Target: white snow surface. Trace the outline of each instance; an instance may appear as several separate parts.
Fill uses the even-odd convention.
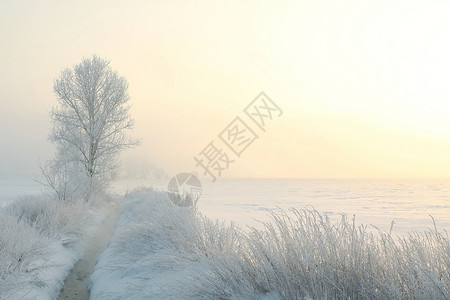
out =
[[[57,299],[66,277],[83,252],[85,244],[105,215],[100,211],[81,202],[69,205],[42,196],[28,196],[14,202],[0,210],[0,299]]]
[[[185,232],[178,230],[184,226],[179,223],[195,221],[194,210],[187,208],[180,208],[173,205],[167,197],[166,193],[147,189],[133,191],[118,204],[121,212],[115,231],[105,252],[99,257],[93,274],[90,279],[90,293],[91,299],[192,299],[185,290],[185,284],[195,279],[194,274],[208,274],[212,271],[202,260],[206,257],[202,254],[196,253],[197,245],[194,239],[190,240],[192,248],[184,243],[190,238]],[[184,224],[189,227],[195,224]]]
[[[263,230],[253,228],[241,229],[232,224],[211,220],[203,216],[194,208],[184,208],[173,205],[165,193],[148,189],[139,189],[125,196],[119,204],[120,216],[108,247],[98,260],[89,283],[91,299],[331,299],[450,299],[450,278],[449,273],[450,246],[448,235],[433,231],[413,233],[396,241],[390,233],[381,231],[375,234],[362,225],[358,226],[344,216],[339,222],[333,223],[319,212],[308,210],[272,213],[272,223],[263,223]]]

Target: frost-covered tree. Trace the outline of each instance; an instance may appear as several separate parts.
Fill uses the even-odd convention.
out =
[[[109,61],[95,56],[83,59],[81,63],[62,71],[61,75],[55,80],[54,91],[57,96],[59,106],[54,108],[51,113],[53,128],[50,139],[57,147],[56,161],[58,165],[70,166],[73,171],[81,171],[92,181],[108,182],[117,166],[117,156],[123,149],[137,145],[137,140],[130,138],[129,131],[133,128],[134,122],[129,116],[128,93],[128,84],[126,79],[110,68]]]

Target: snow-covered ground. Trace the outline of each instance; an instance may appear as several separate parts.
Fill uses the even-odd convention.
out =
[[[24,196],[38,194],[44,189],[42,184],[39,183],[34,180],[35,175],[30,173],[18,174],[10,174],[0,173],[0,208],[7,205],[12,202],[18,200]]]
[[[299,209],[311,207],[333,218],[339,218],[341,213],[351,215],[355,214],[360,222],[377,225],[381,229],[389,230],[391,222],[395,220],[394,231],[407,233],[414,230],[422,231],[434,227],[430,214],[437,221],[440,228],[450,230],[450,182],[446,180],[366,180],[336,179],[221,179],[212,184],[209,180],[202,180],[203,192],[198,204],[201,212],[208,217],[235,222],[242,226],[250,225],[259,226],[258,220],[269,220],[265,210],[278,208],[287,209],[293,207]],[[38,193],[43,187],[32,180],[33,174],[10,175],[0,174],[0,204],[14,201],[29,193]],[[167,189],[168,179],[121,179],[110,183],[111,192],[123,194],[140,186],[152,186],[159,189]]]
[[[367,224],[371,224],[388,231],[393,220],[395,223],[394,228],[395,232],[407,233],[413,231],[422,231],[433,227],[432,215],[440,228],[450,230],[450,181],[434,179],[427,180],[375,179],[220,179],[213,183],[205,178],[202,182],[203,189],[201,197],[198,203],[199,209],[203,214],[211,218],[234,222],[244,227],[248,225],[259,226],[259,220],[270,220],[265,210],[281,208],[285,210],[291,208],[302,209],[306,207],[313,208],[333,219],[339,219],[342,213],[356,216],[358,221]],[[168,179],[156,180],[147,179],[127,180],[122,179],[112,183],[111,188],[119,194],[123,194],[140,186],[152,186],[159,189],[167,190]]]
[[[191,281],[194,274],[206,274],[211,271],[208,264],[204,264],[205,254],[217,252],[218,248],[227,247],[216,242],[226,242],[220,236],[220,230],[199,232],[208,228],[201,228],[202,224],[197,224],[196,211],[182,208],[172,205],[165,192],[160,192],[149,189],[144,189],[130,193],[119,204],[120,217],[116,225],[116,230],[105,252],[100,256],[90,280],[90,291],[91,299],[187,299],[186,283]],[[226,227],[218,224],[217,226],[225,229]],[[192,299],[197,298],[192,294]]]
[[[107,249],[100,257],[90,280],[91,299],[326,299],[446,299],[450,297],[450,244],[448,235],[432,230],[395,239],[389,233],[368,231],[366,226],[360,226],[344,217],[334,223],[316,211],[295,211],[272,214],[272,222],[262,223],[262,229],[251,228],[247,230],[206,218],[194,209],[177,207],[169,201],[165,192],[142,189],[128,194],[119,204],[121,213],[115,231]]]
[[[76,299],[88,299],[89,297],[88,281],[93,271],[97,259],[106,248],[114,229],[117,219],[117,214],[118,212],[116,207],[117,199],[113,200],[102,207],[105,214],[105,218],[98,227],[94,235],[87,243],[86,249],[81,257],[74,266],[67,277],[64,282],[64,287],[59,296],[58,299],[65,299],[69,300]]]
[[[391,222],[395,222],[394,228],[395,232],[407,233],[413,231],[422,231],[433,227],[432,215],[440,228],[450,230],[450,181],[446,180],[380,179],[221,179],[212,184],[209,180],[202,180],[203,192],[198,204],[199,209],[203,214],[211,218],[233,221],[242,226],[259,226],[259,220],[269,221],[266,209],[313,208],[337,221],[343,212],[350,216],[356,215],[358,221],[367,224],[372,224],[385,230],[389,230]]]
[[[84,204],[82,200],[69,203],[63,203],[53,198],[41,195],[24,197],[0,209],[0,299],[56,299],[63,285],[64,279],[82,254],[87,240],[92,235],[104,216],[101,210]]]
[[[271,219],[266,209],[315,207],[322,215],[330,216],[333,221],[338,221],[342,212],[355,213],[359,222],[375,224],[388,231],[391,220],[397,221],[393,231],[405,233],[433,226],[430,214],[435,218],[439,230],[449,229],[450,189],[449,183],[434,181],[408,181],[402,182],[384,181],[241,179],[237,180],[222,180],[214,184],[205,183],[197,211],[173,206],[164,193],[144,189],[129,193],[118,206],[121,215],[109,247],[100,257],[90,281],[92,299],[202,298],[232,297],[239,298],[279,298],[288,295],[314,298],[325,295],[354,295],[354,290],[379,290],[371,298],[400,298],[406,295],[439,299],[448,294],[450,248],[448,238],[431,231],[424,235],[413,236],[400,247],[392,243],[390,237],[379,235],[373,241],[370,235],[377,230],[353,230],[350,221],[334,228],[321,227],[318,216],[303,216],[305,223],[282,218],[272,223],[259,223]],[[15,189],[14,179],[8,179],[3,199],[9,202],[0,211],[0,299],[54,299],[62,287],[64,279],[85,250],[86,238],[93,235],[104,214],[96,208],[77,205],[67,207],[41,196],[17,198],[20,189]],[[166,181],[130,181],[113,182],[112,186],[118,193],[132,190],[135,186],[152,184],[164,190]],[[241,230],[228,222],[235,221],[241,226],[252,225],[259,229]],[[94,246],[97,250],[88,255],[91,265],[103,249]],[[374,257],[383,257],[384,263],[373,263]],[[71,271],[77,285],[79,275],[75,269]],[[379,286],[367,279],[367,275],[378,281]],[[387,274],[371,273],[377,268]],[[31,192],[37,187],[31,184],[27,190]],[[319,251],[312,250],[328,244],[326,248]],[[305,289],[295,289],[299,285],[304,285]],[[210,221],[216,218],[227,222]],[[354,274],[347,274],[347,270],[353,270]],[[78,293],[78,287],[70,286]]]

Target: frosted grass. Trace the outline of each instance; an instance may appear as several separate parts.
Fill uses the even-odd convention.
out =
[[[343,216],[335,221],[317,211],[303,209],[268,213],[271,221],[265,221],[257,228],[252,227],[244,230],[237,226],[205,217],[196,208],[188,209],[174,206],[164,193],[151,190],[141,190],[129,194],[122,202],[123,211],[109,247],[100,258],[91,280],[91,295],[96,299],[145,298],[213,299],[448,299],[450,295],[450,247],[448,234],[438,228],[396,236],[388,231],[372,230],[366,225],[358,225],[357,221]]]

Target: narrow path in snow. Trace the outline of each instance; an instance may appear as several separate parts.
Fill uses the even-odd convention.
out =
[[[89,299],[89,294],[88,285],[89,279],[94,270],[95,264],[97,259],[106,249],[118,218],[117,203],[119,201],[114,201],[109,209],[108,209],[110,213],[106,215],[103,221],[99,226],[97,231],[90,241],[86,249],[84,254],[78,262],[76,263],[66,279],[64,283],[64,287],[60,294],[58,299],[62,300],[63,299]]]

